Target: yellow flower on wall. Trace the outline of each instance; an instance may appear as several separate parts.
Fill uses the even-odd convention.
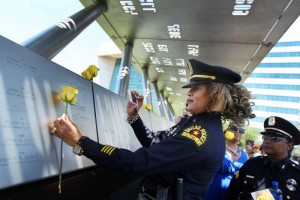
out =
[[[84,78],[90,81],[91,81],[92,94],[93,102],[94,109],[96,109],[95,102],[95,92],[94,87],[93,78],[97,76],[100,69],[95,65],[90,65],[87,69],[82,72],[81,74],[83,77]],[[96,125],[96,131],[98,132],[97,122]],[[96,121],[98,121],[97,119],[96,112],[95,115]]]
[[[82,72],[81,74],[85,79],[90,80],[91,80],[98,75],[99,69],[98,67],[94,65],[90,65],[87,69]]]
[[[143,104],[143,106],[142,107],[147,110],[150,111],[152,110],[152,108],[150,104]]]
[[[152,130],[152,126],[151,117],[150,113],[151,115],[150,110],[151,112],[152,108],[151,104],[143,104],[142,107],[147,110],[148,110],[149,118],[151,126],[151,130]]]

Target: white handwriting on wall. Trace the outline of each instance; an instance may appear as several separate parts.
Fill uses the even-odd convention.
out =
[[[128,13],[132,15],[138,15],[138,11],[137,10],[136,5],[134,5],[133,1],[120,1],[120,3],[125,13]],[[154,12],[154,13],[156,12],[156,8],[154,3],[153,0],[140,0],[138,5],[142,10],[143,11]]]

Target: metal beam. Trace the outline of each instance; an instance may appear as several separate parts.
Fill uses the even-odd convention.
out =
[[[82,10],[66,19],[51,27],[47,29],[27,40],[22,43],[21,45],[42,56],[46,58],[51,59],[56,55],[75,38],[89,25],[93,22],[103,13],[107,10],[107,6],[104,2],[99,0],[94,4]]]
[[[120,66],[120,68],[115,89],[116,93],[125,98],[126,98],[128,87],[129,86],[130,72],[132,56],[132,52],[133,46],[131,43],[127,43],[125,46],[125,51],[124,49],[123,55]]]

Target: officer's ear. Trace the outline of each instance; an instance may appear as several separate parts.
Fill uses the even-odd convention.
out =
[[[292,142],[288,142],[287,145],[287,149],[289,153],[293,148],[294,146],[294,143]]]

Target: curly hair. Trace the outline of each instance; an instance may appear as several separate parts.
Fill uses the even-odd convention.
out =
[[[233,85],[211,82],[213,83],[209,83],[207,87],[210,100],[210,104],[207,106],[209,107],[217,103],[217,102],[224,101],[222,112],[222,118],[224,121],[228,120],[236,124],[241,127],[245,125],[246,123],[249,124],[249,119],[256,117],[252,112],[252,106],[254,106],[254,102],[251,102],[252,97],[250,92],[244,86],[240,85]]]

